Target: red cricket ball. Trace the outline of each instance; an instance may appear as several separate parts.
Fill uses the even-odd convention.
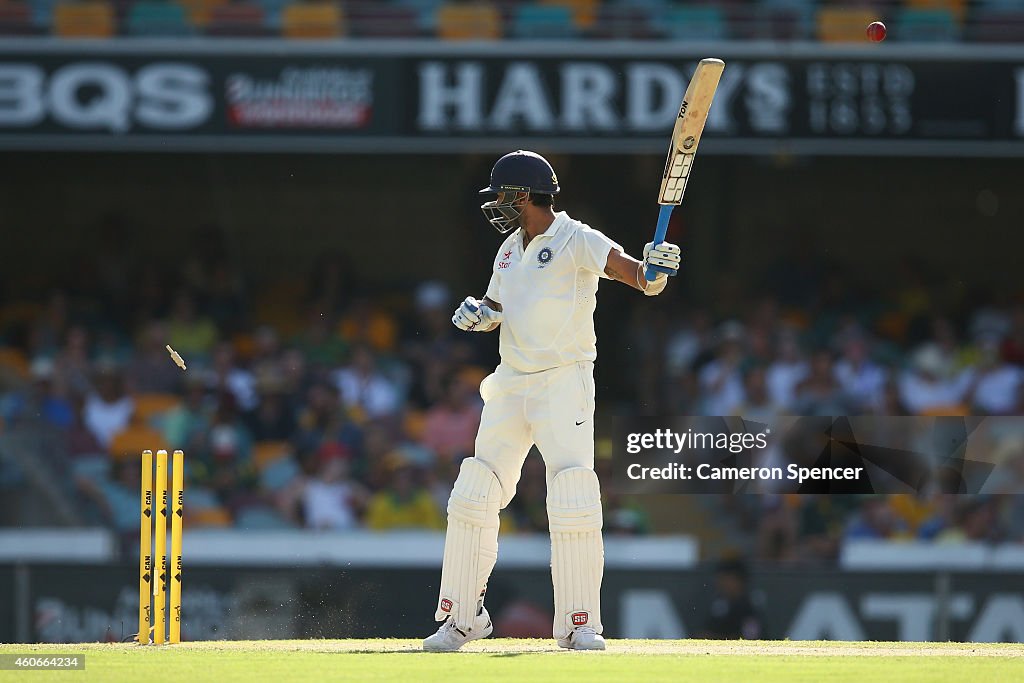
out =
[[[886,38],[886,26],[880,21],[874,21],[866,28],[866,34],[869,40],[873,42],[880,42]]]

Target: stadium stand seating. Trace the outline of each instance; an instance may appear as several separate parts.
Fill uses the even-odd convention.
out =
[[[127,34],[139,36],[182,36],[190,34],[193,30],[185,9],[182,5],[172,2],[147,0],[133,4],[129,10],[125,24]]]
[[[206,35],[221,36],[258,36],[265,35],[268,31],[265,23],[267,16],[262,6],[253,2],[236,2],[218,6],[212,9],[206,31]]]
[[[570,38],[576,34],[576,28],[573,22],[573,14],[569,7],[554,5],[523,5],[517,9],[511,33],[512,37],[519,38],[547,39]]]
[[[482,3],[462,4],[446,3],[437,10],[437,33],[440,38],[448,40],[496,39],[502,37],[502,22],[501,14],[497,6],[491,3]]]
[[[907,9],[900,13],[894,27],[893,37],[901,41],[930,42],[945,42],[959,39],[960,28],[952,13],[946,9]]]
[[[540,0],[540,4],[545,5],[566,7],[571,11],[574,23],[582,32],[591,29],[595,24],[598,14],[598,8],[601,4],[600,0]]]
[[[0,35],[53,35],[71,37],[145,36],[261,36],[293,38],[439,38],[443,40],[551,39],[607,39],[688,41],[749,40],[865,42],[865,26],[877,19],[889,23],[889,41],[923,43],[967,41],[1012,43],[1024,41],[1024,0],[429,0],[0,0]]]
[[[339,5],[331,2],[305,2],[287,5],[283,10],[282,17],[282,34],[288,38],[311,39],[322,39],[342,36],[344,19],[343,14]]]
[[[116,25],[113,6],[108,2],[91,0],[87,2],[62,2],[57,5],[54,10],[53,20],[54,32],[59,36],[71,38],[109,38],[116,34]]]
[[[421,32],[419,12],[415,8],[398,4],[376,3],[362,3],[349,6],[348,21],[352,36],[358,37],[377,38],[381,37],[410,38],[419,36]]]
[[[817,17],[817,38],[824,42],[863,42],[865,38],[865,28],[877,18],[877,13],[869,8],[857,7],[826,7],[819,10]]]
[[[193,25],[199,30],[205,29],[209,24],[214,8],[226,4],[229,0],[181,0]]]
[[[701,6],[697,7],[675,7],[666,12],[659,24],[665,27],[668,37],[679,40],[719,40],[727,37],[725,16],[721,8],[711,6]]]
[[[27,2],[0,2],[0,35],[30,35],[37,32],[36,26],[33,20],[32,8]]]

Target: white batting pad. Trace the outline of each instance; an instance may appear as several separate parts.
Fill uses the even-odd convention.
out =
[[[454,614],[457,627],[465,632],[472,628],[477,611],[477,603],[496,561],[501,489],[498,479],[490,468],[474,456],[463,460],[448,503],[448,520],[438,606],[434,616],[438,622]]]
[[[575,467],[558,472],[552,479],[547,496],[547,504],[552,550],[552,573],[555,609],[553,634],[556,639],[566,637],[573,628],[580,626],[591,626],[600,634],[603,629],[600,613],[600,589],[603,575],[604,555],[602,533],[603,520],[598,477],[591,468]]]

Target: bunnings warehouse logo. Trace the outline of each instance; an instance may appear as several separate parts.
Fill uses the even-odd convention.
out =
[[[373,73],[371,69],[285,67],[275,77],[266,77],[238,72],[230,74],[226,81],[227,118],[230,125],[241,128],[321,128],[344,129],[362,128],[371,121],[373,98]]]

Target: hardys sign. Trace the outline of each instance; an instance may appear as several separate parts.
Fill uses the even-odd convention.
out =
[[[484,47],[413,41],[365,42],[302,46],[270,40],[233,43],[201,42],[183,50],[178,42],[154,41],[73,46],[45,40],[7,40],[0,48],[0,149],[100,149],[420,152],[459,153],[500,150],[527,140],[543,139],[545,149],[582,153],[651,152],[662,150],[682,93],[700,57],[719,56],[728,63],[706,126],[706,153],[909,154],[1024,155],[1024,49],[971,47],[947,54],[934,49],[889,47],[864,51],[814,45],[762,48],[726,43],[685,52],[670,44],[532,43],[528,52],[513,42]],[[957,83],[957,97],[949,97],[950,83]]]

